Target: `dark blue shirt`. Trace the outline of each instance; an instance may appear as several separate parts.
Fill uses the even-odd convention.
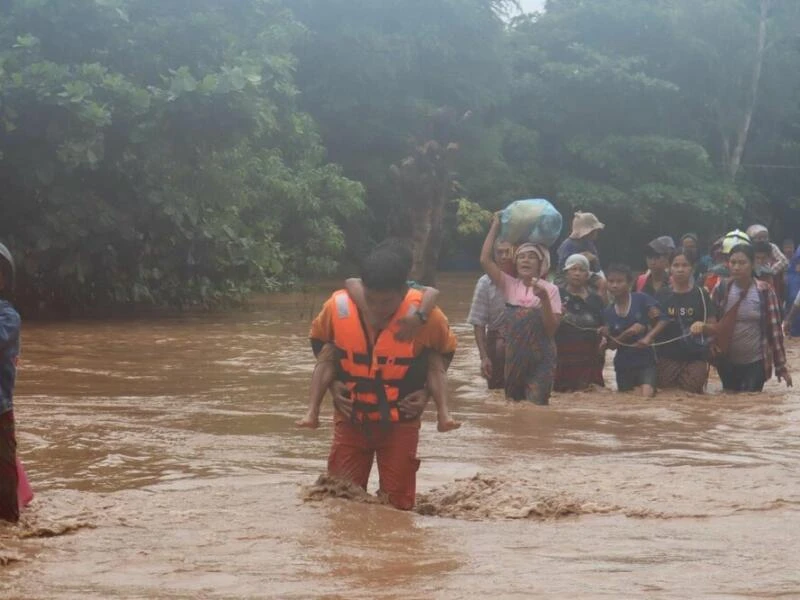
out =
[[[557,250],[558,262],[558,267],[559,271],[563,270],[566,261],[568,257],[574,254],[579,254],[585,252],[590,252],[599,259],[599,255],[597,247],[594,242],[585,237],[580,239],[567,238],[562,243]]]
[[[13,409],[13,393],[15,384],[16,368],[20,347],[20,338],[21,320],[19,315],[9,302],[0,299],[0,415]]]
[[[614,304],[609,305],[605,310],[605,317],[611,337],[617,338],[634,324],[639,323],[649,328],[650,319],[649,314],[651,308],[657,308],[661,319],[664,319],[657,301],[646,294],[634,292],[631,296],[629,312],[624,316],[618,315]],[[652,347],[642,349],[620,346],[617,351],[614,363],[616,369],[635,369],[655,365],[656,359],[654,351]],[[641,335],[628,337],[624,340],[624,344],[632,344],[644,337],[646,333]]]

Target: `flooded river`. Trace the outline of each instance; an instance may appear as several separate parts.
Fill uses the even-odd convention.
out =
[[[465,425],[456,432],[437,434],[432,410],[427,413],[420,442],[419,513],[403,513],[381,505],[337,499],[306,502],[304,489],[324,470],[331,432],[329,401],[321,430],[297,430],[292,423],[302,415],[313,362],[307,339],[308,324],[327,292],[270,297],[268,306],[244,313],[171,319],[26,324],[16,410],[20,451],[38,497],[18,528],[0,527],[0,556],[11,562],[0,570],[0,597],[21,599],[116,598],[566,598],[765,598],[800,597],[800,399],[770,383],[766,394],[751,397],[660,395],[652,402],[605,392],[555,396],[549,408],[508,405],[479,378],[471,328],[465,324],[474,278],[450,275],[441,282],[443,304],[461,343],[450,371],[451,407]],[[800,379],[798,351],[789,344],[795,379]]]

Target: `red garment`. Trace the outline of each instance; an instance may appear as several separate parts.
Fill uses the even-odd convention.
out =
[[[420,464],[417,454],[420,421],[394,423],[388,427],[372,424],[354,424],[344,420],[337,419],[334,425],[334,436],[331,450],[328,460],[328,474],[353,482],[366,490],[373,459],[377,456],[380,492],[386,494],[390,503],[396,508],[403,510],[410,510],[414,507],[416,492],[416,474]]]
[[[16,454],[16,443],[13,411],[8,411],[0,415],[0,519],[16,523],[19,519],[18,476]]]
[[[706,276],[704,286],[709,293],[710,294],[715,288],[722,278],[717,274],[709,272]]]

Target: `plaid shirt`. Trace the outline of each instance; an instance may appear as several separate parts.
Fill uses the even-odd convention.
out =
[[[766,379],[771,378],[774,365],[776,376],[783,377],[788,373],[784,345],[784,338],[781,325],[782,319],[778,298],[770,285],[761,281],[753,280],[759,293],[761,316],[761,343]],[[712,301],[716,308],[718,320],[724,315],[731,280],[721,280],[712,291]]]
[[[497,331],[502,328],[505,317],[505,298],[503,292],[494,285],[488,275],[484,275],[477,281],[470,310],[467,320],[470,324],[480,327],[487,327],[491,331]]]
[[[771,251],[771,263],[770,265],[774,274],[780,274],[787,270],[789,263],[788,259],[778,247],[775,243],[770,243]]]

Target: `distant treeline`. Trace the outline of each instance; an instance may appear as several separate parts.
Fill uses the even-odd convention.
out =
[[[514,18],[514,2],[495,0],[0,0],[0,239],[16,253],[20,273],[17,297],[24,308],[46,305],[79,311],[145,303],[172,306],[211,305],[307,278],[332,274],[389,233],[414,240],[416,276],[431,281],[436,263],[459,252],[476,255],[487,214],[518,198],[547,197],[569,218],[575,209],[595,211],[608,226],[602,255],[610,257],[638,256],[642,243],[658,234],[694,231],[707,238],[735,225],[764,222],[776,237],[790,236],[800,223],[800,1],[781,0],[549,0],[545,13]]]

